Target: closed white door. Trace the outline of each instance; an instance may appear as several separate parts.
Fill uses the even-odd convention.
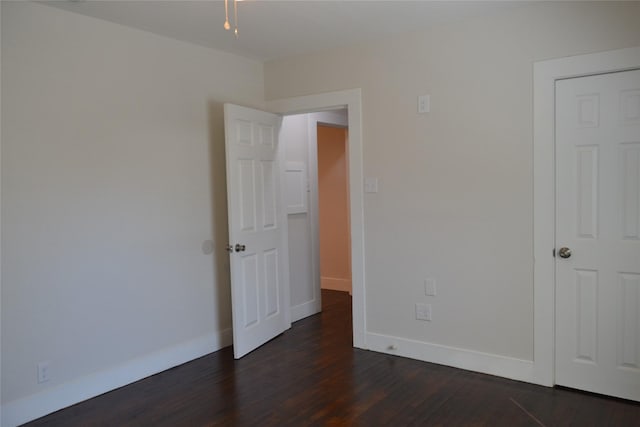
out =
[[[228,214],[229,218],[229,243],[231,278],[234,357],[239,358],[278,335],[290,327],[287,244],[287,224],[281,190],[282,186],[278,140],[280,116],[231,104],[224,104],[225,122]]]
[[[556,86],[556,339],[556,383],[565,386],[640,401],[640,70],[635,70],[557,81]]]

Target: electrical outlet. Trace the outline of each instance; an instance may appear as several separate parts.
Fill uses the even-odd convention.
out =
[[[206,240],[202,243],[202,247],[201,247],[203,254],[207,255],[212,254],[215,248],[214,246],[214,242],[211,240]]]
[[[37,381],[38,383],[42,383],[46,382],[50,380],[50,374],[49,367],[50,363],[49,361],[45,361],[37,364]]]
[[[416,303],[415,306],[415,312],[416,318],[417,320],[432,321],[431,306],[432,305],[428,304]]]
[[[430,296],[436,296],[436,280],[433,278],[428,278],[424,280],[425,290],[425,295]]]
[[[418,113],[426,113],[430,112],[430,95],[422,95],[418,96],[418,105],[417,109]]]

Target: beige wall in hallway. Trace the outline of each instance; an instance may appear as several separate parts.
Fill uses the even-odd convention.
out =
[[[318,148],[318,176],[319,198],[320,258],[321,284],[322,289],[331,289],[351,292],[350,238],[348,200],[346,139],[347,129],[325,126],[317,126]]]

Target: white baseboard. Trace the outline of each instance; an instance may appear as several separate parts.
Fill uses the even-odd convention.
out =
[[[351,295],[352,284],[350,279],[335,278],[327,277],[321,277],[321,288],[324,289],[332,290],[349,292]]]
[[[141,357],[109,370],[96,373],[42,392],[2,405],[2,427],[13,427],[107,392],[179,365],[203,356],[232,344],[232,332],[230,328],[219,333],[201,337],[185,343]],[[367,333],[366,340],[367,346],[370,350],[497,376],[534,383],[532,361],[479,352],[373,333]]]
[[[292,323],[302,319],[320,312],[321,310],[321,305],[319,299],[317,299],[291,307],[291,321]]]
[[[227,329],[220,332],[197,338],[187,342],[137,358],[114,368],[92,374],[30,396],[7,403],[2,406],[2,415],[1,426],[6,427],[14,427],[107,392],[211,353],[232,344],[232,329]]]
[[[406,357],[419,360],[492,375],[531,383],[535,383],[533,373],[534,361],[526,360],[440,345],[373,333],[367,333],[367,344],[370,350]]]

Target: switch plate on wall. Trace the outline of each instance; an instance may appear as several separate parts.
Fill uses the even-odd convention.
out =
[[[416,303],[415,306],[415,311],[416,319],[419,320],[430,321],[432,320],[431,311],[431,305],[429,304]]]
[[[428,278],[424,280],[425,290],[425,295],[430,296],[436,296],[436,282],[434,278]]]
[[[377,193],[378,191],[378,179],[373,177],[366,177],[364,181],[364,189],[365,193]]]
[[[45,361],[37,364],[37,382],[39,383],[43,383],[49,381],[50,377],[49,370],[49,361]]]

